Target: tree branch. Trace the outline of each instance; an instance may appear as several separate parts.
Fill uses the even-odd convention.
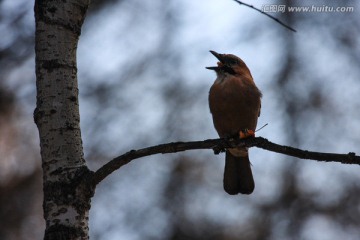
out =
[[[286,28],[294,32],[296,32],[296,30],[280,21],[280,20],[265,12],[257,8],[252,5],[250,5],[246,3],[236,0],[233,0],[236,2],[240,4],[240,5],[244,5],[257,11],[267,16],[280,24]]]
[[[356,164],[360,165],[360,156],[356,156],[352,151],[347,154],[328,153],[314,152],[281,145],[273,143],[262,137],[255,137],[257,138],[239,139],[210,139],[202,141],[182,142],[176,142],[164,144],[136,150],[132,150],[122,155],[115,158],[96,171],[93,176],[93,184],[96,185],[98,184],[109,175],[116,170],[135,159],[147,156],[158,154],[174,153],[188,150],[203,149],[213,149],[215,154],[218,154],[227,148],[238,147],[256,147],[290,156],[291,156],[303,159],[315,160],[325,162],[337,162],[345,164]]]

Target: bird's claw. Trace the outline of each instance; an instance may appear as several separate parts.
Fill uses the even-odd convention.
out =
[[[255,137],[255,132],[253,130],[245,129],[240,131],[239,132],[239,138],[242,139],[253,137]]]

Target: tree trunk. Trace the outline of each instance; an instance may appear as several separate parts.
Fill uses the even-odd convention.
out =
[[[48,1],[36,0],[35,5],[36,35],[35,44],[36,58],[36,70],[37,104],[34,114],[34,119],[39,131],[43,173],[44,200],[43,202],[44,216],[46,223],[45,239],[88,239],[88,217],[90,206],[90,201],[94,189],[84,181],[90,172],[87,167],[84,159],[80,127],[77,74],[76,53],[78,41],[87,8],[90,0],[65,0],[61,1],[53,0]]]

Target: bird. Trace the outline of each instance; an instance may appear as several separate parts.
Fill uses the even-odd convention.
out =
[[[214,126],[220,138],[231,138],[238,137],[243,138],[250,137],[254,137],[258,119],[260,115],[262,93],[256,86],[250,71],[244,61],[238,57],[232,54],[220,54],[214,51],[209,51],[219,60],[216,67],[205,67],[210,70],[214,70],[217,76],[209,92],[209,106],[213,121]],[[252,172],[247,148],[242,147],[230,148],[226,149],[225,163],[223,183],[224,190],[230,195],[243,194],[250,194],[254,191],[255,185]]]

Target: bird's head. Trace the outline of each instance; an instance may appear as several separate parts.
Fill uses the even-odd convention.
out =
[[[220,54],[214,51],[210,51],[219,61],[218,63],[217,61],[217,66],[211,67],[205,67],[210,70],[214,70],[217,74],[226,73],[233,75],[240,74],[250,74],[251,77],[250,71],[242,59],[232,54]]]

